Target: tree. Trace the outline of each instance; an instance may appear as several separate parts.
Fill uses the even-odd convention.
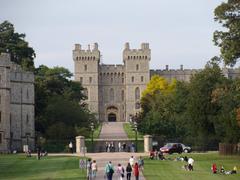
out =
[[[223,3],[216,8],[214,12],[215,14],[215,21],[219,22],[223,27],[225,31],[215,31],[214,34],[214,41],[216,46],[220,47],[221,55],[221,57],[226,65],[231,65],[231,66],[235,65],[237,61],[240,57],[240,1],[238,0],[227,0],[229,1]]]
[[[15,31],[13,24],[7,21],[4,21],[0,26],[0,53],[2,52],[9,53],[12,61],[20,65],[21,65],[24,70],[29,70],[33,71],[34,69],[34,63],[35,53],[33,49],[34,48],[29,47],[27,42],[24,40],[25,36],[25,34],[20,34],[16,32]]]

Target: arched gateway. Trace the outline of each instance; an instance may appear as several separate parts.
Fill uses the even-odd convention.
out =
[[[113,122],[120,121],[118,108],[116,106],[110,105],[112,106],[108,106],[106,110],[106,113],[107,117],[106,118],[108,122]]]

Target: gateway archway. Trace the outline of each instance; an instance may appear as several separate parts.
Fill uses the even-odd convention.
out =
[[[117,107],[112,105],[110,107],[109,105],[106,109],[106,120],[109,122],[116,122],[120,120],[119,117],[119,112]]]
[[[109,114],[108,115],[108,122],[116,122],[117,119],[116,114],[112,113],[111,113]]]

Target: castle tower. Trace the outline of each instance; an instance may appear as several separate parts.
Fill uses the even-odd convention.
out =
[[[8,152],[10,148],[10,56],[7,54],[3,53],[1,54],[0,55],[0,152]]]
[[[99,83],[98,76],[99,68],[100,56],[100,52],[98,49],[98,44],[94,43],[92,50],[89,44],[87,50],[82,49],[80,44],[75,44],[75,48],[73,51],[73,56],[75,71],[74,75],[75,79],[75,81],[79,81],[85,89],[84,92],[87,97],[86,102],[88,105],[90,111],[95,113],[97,114],[97,118],[99,118],[99,92],[98,94],[99,88]]]
[[[128,121],[132,118],[130,117],[133,116],[140,111],[140,101],[141,95],[150,79],[149,68],[149,62],[151,58],[151,51],[149,48],[149,44],[147,43],[142,43],[140,49],[130,49],[129,43],[125,43],[125,48],[123,51],[123,59],[125,67],[125,76],[126,98],[126,121]]]

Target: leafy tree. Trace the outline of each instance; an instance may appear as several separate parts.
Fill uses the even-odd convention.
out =
[[[216,133],[215,129],[214,124],[215,117],[218,112],[218,106],[212,103],[212,96],[211,98],[212,93],[217,86],[217,85],[221,84],[224,78],[219,67],[216,63],[212,62],[206,65],[205,69],[194,76],[191,80],[189,86],[189,95],[187,107],[186,112],[189,120],[187,124],[187,128],[189,132],[189,137],[194,137],[195,141],[195,145],[199,146],[201,148],[205,148],[208,144],[213,142],[216,138]]]
[[[29,47],[28,42],[24,41],[25,35],[26,34],[20,34],[16,32],[15,33],[14,25],[7,21],[4,21],[4,22],[0,24],[0,53],[2,52],[9,53],[12,61],[22,66],[24,70],[29,70],[33,71],[34,69],[34,63],[35,53],[33,49],[34,48]]]
[[[224,61],[226,65],[231,65],[231,66],[235,65],[235,64],[240,57],[240,1],[238,0],[229,0],[226,2],[224,2],[216,8],[214,12],[215,14],[215,21],[219,22],[224,28],[224,30],[220,31],[218,30],[214,32],[214,41],[217,46],[220,47],[221,55],[221,57]]]

